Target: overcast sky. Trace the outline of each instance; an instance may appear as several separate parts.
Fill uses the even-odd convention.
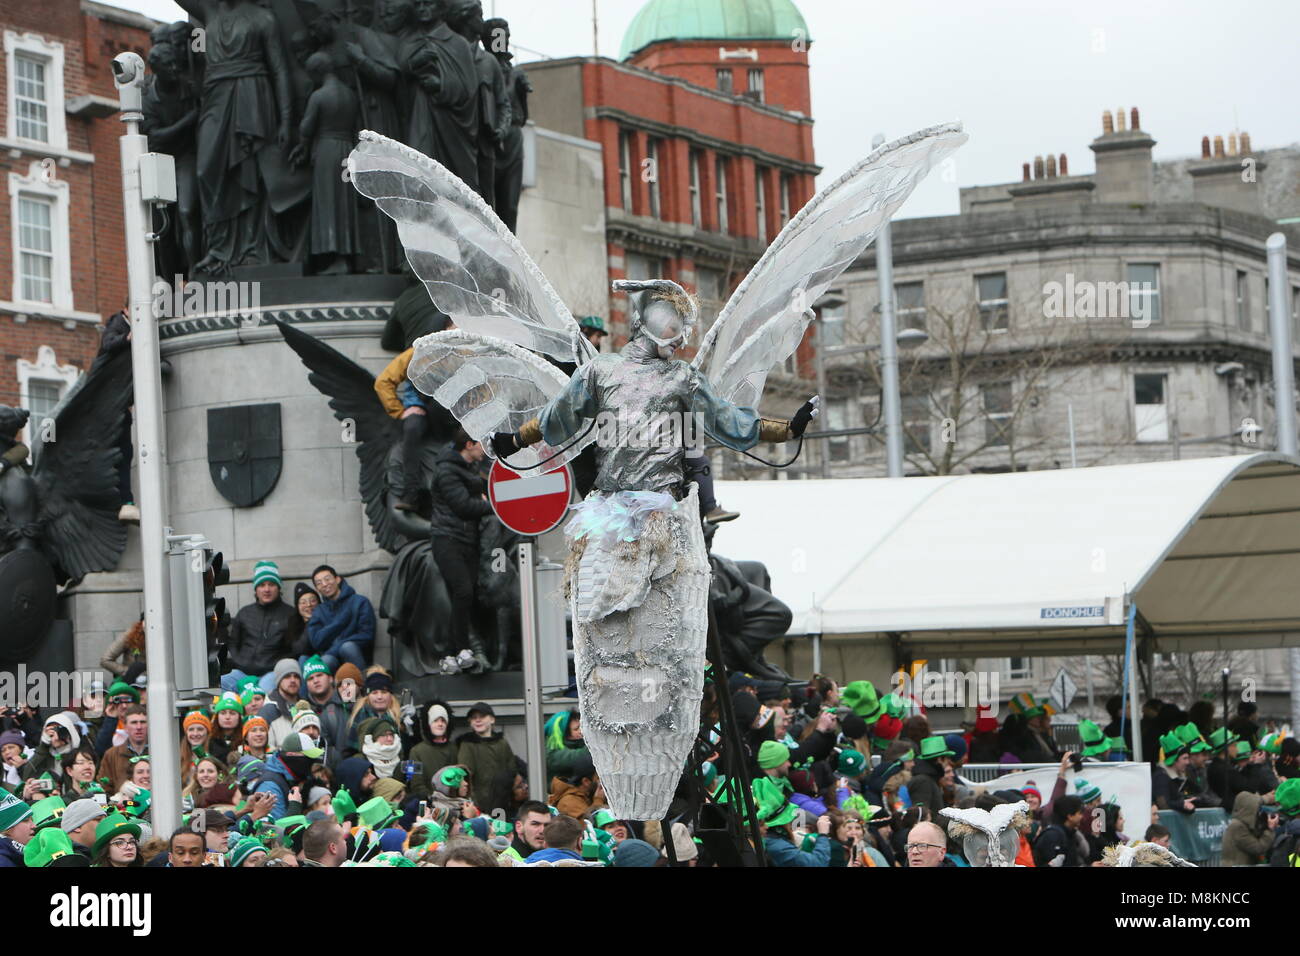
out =
[[[1101,111],[1138,105],[1143,127],[1157,140],[1156,159],[1198,155],[1201,136],[1246,130],[1256,150],[1300,141],[1296,41],[1300,34],[1300,2],[1289,0],[1095,0],[1086,4],[1053,0],[908,0],[892,3],[875,0],[796,0],[808,23],[816,150],[826,183],[868,152],[875,131],[892,138],[941,121],[962,120],[971,135],[947,181],[936,171],[903,208],[900,218],[956,213],[959,187],[1019,179],[1021,163],[1040,153],[1068,153],[1072,174],[1094,170],[1089,143],[1101,132]],[[592,53],[592,0],[483,0],[487,14],[509,18],[522,60]],[[600,53],[616,58],[626,29],[644,0],[598,0]],[[162,19],[184,19],[184,12],[170,0],[121,0],[116,4]]]

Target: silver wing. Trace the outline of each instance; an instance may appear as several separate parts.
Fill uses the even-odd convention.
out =
[[[831,185],[816,195],[785,227],[731,297],[703,341],[693,366],[704,371],[719,396],[741,406],[757,407],[769,369],[795,352],[813,316],[812,307],[831,285],[856,260],[930,170],[968,139],[958,122],[927,128],[878,148]]]
[[[568,385],[569,378],[548,362],[508,342],[460,330],[435,333],[417,340],[407,376],[417,388],[448,409],[469,436],[483,442],[489,457],[494,457],[487,439],[493,432],[512,432],[533,418]],[[548,471],[570,461],[597,437],[594,427],[558,448],[540,442],[509,457],[509,468],[522,471],[547,461]]]
[[[366,130],[347,161],[352,184],[395,221],[408,261],[439,309],[448,314],[459,329],[507,342],[563,362],[584,365],[595,353],[571,314],[524,248],[478,195],[438,162],[400,143]]]

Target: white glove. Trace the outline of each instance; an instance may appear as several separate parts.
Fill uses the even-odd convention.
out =
[[[1053,867],[1062,867],[1064,862],[1065,857],[1063,853],[1061,853],[1048,862],[1048,866]]]

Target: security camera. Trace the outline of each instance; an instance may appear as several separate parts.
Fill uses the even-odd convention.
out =
[[[1235,361],[1219,364],[1214,370],[1216,375],[1222,376],[1226,376],[1238,373],[1244,371],[1244,364]]]
[[[138,77],[142,77],[144,72],[144,66],[142,58],[136,53],[127,51],[118,55],[112,60],[111,65],[116,82],[121,86],[135,82]]]

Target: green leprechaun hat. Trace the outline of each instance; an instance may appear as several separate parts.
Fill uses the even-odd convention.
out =
[[[95,841],[92,853],[97,856],[112,839],[121,834],[127,834],[139,838],[142,831],[139,823],[125,816],[115,808],[97,823],[95,833]]]
[[[945,756],[951,757],[955,755],[943,736],[935,735],[922,739],[920,747],[920,751],[916,759],[925,760],[935,759]]]
[[[869,681],[859,680],[848,684],[841,690],[841,703],[848,707],[868,724],[872,723],[885,713],[885,709],[873,684]]]
[[[61,797],[51,796],[38,801],[32,804],[32,821],[36,831],[41,831],[47,828],[58,826],[66,806]]]
[[[37,833],[25,846],[23,852],[24,865],[29,868],[58,867],[67,866],[79,867],[89,866],[90,860],[76,852],[69,836],[59,828],[47,827]]]
[[[1226,749],[1233,743],[1240,739],[1238,735],[1229,730],[1225,727],[1220,727],[1213,731],[1208,740],[1211,749],[1217,753]]]
[[[1209,752],[1211,747],[1204,739],[1198,727],[1190,722],[1175,728],[1174,732],[1191,753]]]
[[[1187,746],[1176,733],[1170,732],[1160,737],[1161,759],[1165,765],[1172,766],[1181,754],[1187,751]]]
[[[764,776],[755,779],[752,784],[752,791],[758,819],[769,827],[785,825],[793,821],[799,815],[797,806],[789,802],[786,795],[769,777]]]
[[[1078,730],[1083,747],[1082,755],[1086,757],[1097,757],[1111,749],[1108,739],[1099,725],[1090,720],[1081,720],[1078,725]]]

